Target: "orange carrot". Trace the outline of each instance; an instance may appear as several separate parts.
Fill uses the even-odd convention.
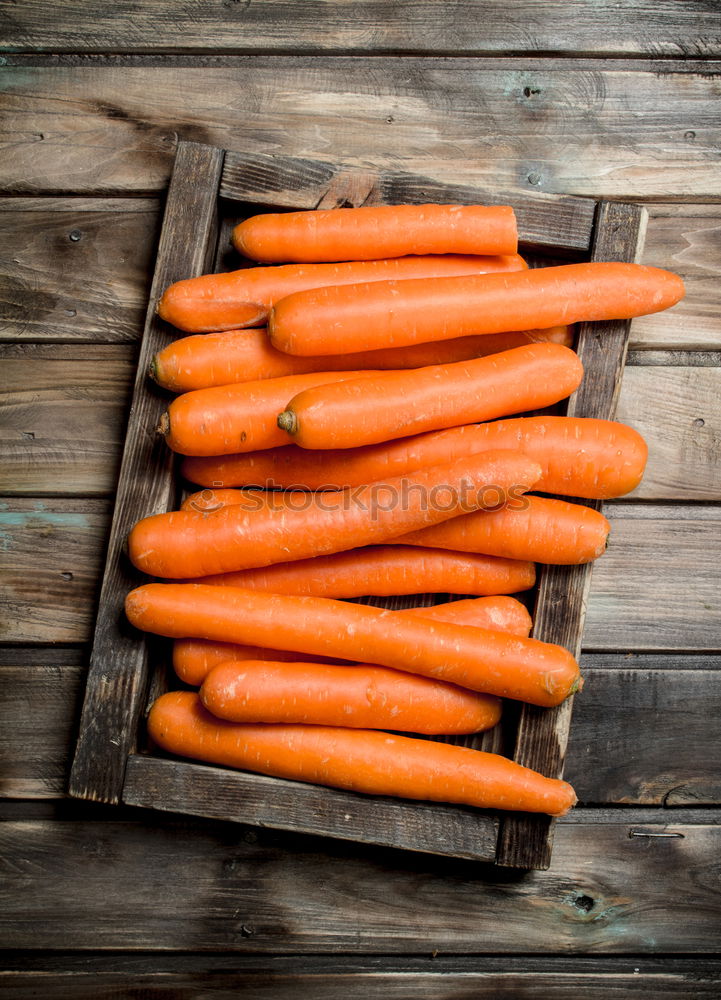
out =
[[[438,679],[473,690],[524,701],[544,707],[556,706],[581,686],[579,667],[573,656],[561,646],[484,629],[429,620],[405,614],[327,598],[290,596],[199,584],[150,584],[137,588],[127,596],[125,607],[130,623],[140,629],[173,638],[198,638],[295,650],[309,657],[323,656],[372,663]]]
[[[280,350],[299,355],[339,354],[475,335],[553,326],[581,321],[624,319],[660,311],[677,303],[684,295],[683,281],[675,274],[661,269],[632,263],[592,262],[534,269],[513,273],[431,278],[426,280],[390,281],[314,289],[293,294],[277,302],[269,315],[268,328],[272,344]]]
[[[303,491],[276,491],[260,489],[217,489],[204,489],[188,495],[181,503],[179,510],[209,513],[216,512],[228,506],[240,506],[249,511],[258,511],[267,506],[290,507],[307,502],[307,494]]]
[[[588,507],[559,500],[527,495],[497,510],[479,511],[442,524],[407,534],[391,541],[402,546],[430,546],[432,551],[439,549],[452,549],[460,552],[479,553],[516,560],[568,565],[590,562],[602,555],[606,547],[610,524],[600,512]]]
[[[378,260],[246,268],[228,273],[208,274],[176,282],[166,289],[157,306],[160,317],[181,330],[196,333],[227,330],[242,327],[256,327],[265,324],[271,307],[276,301],[292,293],[316,287],[393,279],[426,278],[436,276],[502,272],[527,269],[525,261],[514,252],[508,255],[486,256],[452,254],[402,257]]]
[[[432,735],[474,733],[492,728],[501,718],[501,702],[497,697],[468,691],[455,685],[373,665],[342,665],[313,662],[257,661],[229,660],[213,668],[201,686],[200,697],[205,708],[218,718],[240,723],[291,723],[371,729],[384,729]]]
[[[277,426],[277,415],[290,398],[307,387],[345,379],[361,380],[365,373],[348,371],[304,374],[192,391],[176,398],[161,419],[158,430],[165,435],[168,446],[174,451],[190,456],[211,456],[283,446],[288,443],[289,437]]]
[[[174,392],[185,392],[210,387],[319,371],[408,369],[467,360],[496,353],[529,343],[549,341],[571,347],[573,343],[573,332],[570,326],[559,326],[544,330],[532,330],[480,336],[420,344],[403,348],[357,352],[352,354],[299,357],[283,353],[272,347],[264,329],[233,330],[183,338],[170,343],[154,357],[150,367],[150,376],[161,386]]]
[[[205,710],[195,692],[177,691],[166,693],[155,701],[148,716],[148,733],[161,749],[189,758],[278,777],[334,787],[362,793],[449,802],[478,807],[564,815],[575,803],[577,798],[567,782],[546,777],[498,755],[458,746],[380,732],[336,727],[289,725],[254,725],[222,722]]]
[[[605,552],[610,524],[601,513],[586,506],[529,494],[509,500],[499,495],[500,508],[479,511],[390,540],[391,544],[426,547],[435,550],[454,550],[448,556],[464,552],[551,564],[579,564],[594,560]],[[196,509],[217,510],[240,503],[258,510],[262,503],[298,505],[305,494],[300,490],[288,493],[257,490],[216,489],[194,494],[185,501],[182,509]],[[310,560],[306,564],[311,573],[316,562]],[[452,586],[426,589],[454,590]],[[275,586],[269,585],[266,589],[277,590]],[[248,586],[241,580],[238,585]]]
[[[263,567],[196,578],[188,581],[218,586],[231,586],[276,593],[343,598],[367,596],[397,596],[426,593],[448,593],[487,596],[515,593],[529,589],[535,584],[535,566],[533,562],[480,554],[406,545],[382,545],[354,549],[333,554]]]
[[[495,596],[453,601],[433,606],[403,609],[403,613],[436,620],[506,632],[525,637],[529,635],[532,623],[529,613],[521,602],[509,596]],[[227,660],[263,659],[292,661],[298,658],[297,652],[273,650],[261,647],[209,641],[200,639],[177,639],[173,645],[173,666],[178,677],[187,684],[199,686],[213,667]]]
[[[424,204],[351,208],[267,214],[255,216],[237,225],[232,234],[232,240],[237,250],[246,256],[262,262],[298,261],[303,262],[370,260],[425,254],[515,254],[519,245],[514,211],[510,206],[476,206]]]
[[[382,479],[406,474],[420,468],[492,448],[521,450],[539,462],[544,472],[534,488],[540,491],[576,497],[605,499],[624,495],[634,489],[641,480],[647,457],[647,446],[639,433],[625,424],[600,419],[541,416],[501,420],[479,425],[474,424],[418,435],[376,445],[342,450],[309,451],[293,445],[269,451],[207,459],[184,459],[181,472],[191,482],[210,487],[218,484],[227,487],[256,486],[315,490],[349,488]]]
[[[251,512],[235,505],[210,514],[192,511],[178,511],[148,516],[134,526],[128,540],[128,553],[135,567],[150,575],[178,579],[217,574],[302,559],[374,543],[484,507],[487,483],[518,495],[534,484],[541,471],[537,463],[517,453],[502,451],[466,457],[448,465],[438,466],[350,491],[309,495],[307,505],[297,509],[267,507]]]
[[[580,383],[583,373],[581,361],[573,351],[558,344],[538,342],[484,358],[408,371],[377,373],[371,378],[363,378],[301,390],[290,402],[278,418],[279,427],[290,434],[301,447],[315,449],[359,447],[425,431],[441,429],[548,406],[568,396]]]

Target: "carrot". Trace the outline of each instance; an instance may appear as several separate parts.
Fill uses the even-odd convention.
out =
[[[555,499],[534,496],[530,494],[508,500],[497,509],[482,510],[390,540],[390,544],[427,547],[433,550],[454,550],[448,556],[462,552],[479,553],[514,560],[527,560],[549,564],[578,564],[592,561],[605,552],[610,525],[603,515],[592,508]],[[182,508],[216,510],[237,504],[251,505],[256,510],[261,503],[298,504],[304,495],[302,491],[287,493],[257,490],[217,489],[194,494],[185,501]],[[429,590],[453,590],[453,586],[425,587]],[[306,564],[310,573],[317,563],[312,559]],[[347,596],[329,593],[325,596]],[[267,589],[278,589],[271,585]]]
[[[677,275],[661,269],[632,263],[592,262],[534,269],[513,273],[430,278],[424,280],[390,281],[314,289],[293,294],[277,302],[269,315],[268,330],[272,343],[278,349],[294,355],[314,355],[405,346],[422,342],[587,321],[631,318],[669,308],[684,296],[684,284]]]
[[[501,272],[526,269],[526,262],[514,252],[508,255],[486,256],[450,254],[402,257],[382,260],[345,262],[246,268],[228,273],[208,274],[176,282],[166,289],[157,305],[160,317],[181,330],[198,333],[265,325],[272,304],[292,293],[316,287],[393,279],[426,278],[434,276]]]
[[[173,638],[196,638],[288,649],[313,657],[318,655],[386,666],[452,683],[473,690],[524,701],[544,707],[558,705],[581,685],[579,667],[573,656],[561,646],[484,629],[429,620],[369,606],[316,597],[298,597],[198,584],[148,584],[137,588],[126,597],[125,610],[130,623],[140,629]]]
[[[153,703],[148,718],[148,731],[152,740],[165,751],[194,759],[282,778],[330,786],[361,793],[450,802],[482,808],[517,810],[563,815],[576,803],[573,787],[559,779],[549,778],[498,755],[459,746],[381,732],[335,727],[291,725],[255,725],[224,722],[215,718],[204,709],[196,692],[176,691],[164,694]]]
[[[527,637],[532,624],[531,617],[523,604],[510,596],[495,596],[454,601],[429,607],[420,607],[402,610],[405,614],[463,625],[470,625]],[[297,652],[273,650],[261,647],[209,641],[200,639],[177,639],[173,645],[173,666],[178,677],[187,684],[200,685],[212,667],[227,660],[264,659],[291,661],[297,659]]]
[[[181,503],[179,510],[209,513],[216,512],[228,506],[239,506],[249,511],[258,511],[267,506],[286,507],[303,502],[307,502],[307,494],[303,491],[277,491],[258,489],[204,489],[188,495]]]
[[[204,707],[218,718],[244,723],[295,723],[368,729],[384,729],[433,735],[475,733],[494,727],[501,718],[501,703],[498,697],[471,692],[457,686],[375,665],[344,665],[303,662],[244,661],[230,660],[212,668],[199,691]]]
[[[128,537],[128,553],[135,567],[150,575],[177,579],[218,574],[327,554],[381,541],[485,506],[486,483],[518,495],[535,483],[541,468],[527,457],[506,450],[470,457],[350,491],[308,495],[306,506],[295,509],[267,507],[251,512],[235,505],[210,514],[191,511],[178,511],[148,516],[136,524]]]
[[[425,204],[351,208],[267,214],[255,216],[237,225],[232,232],[232,241],[238,251],[248,257],[263,262],[299,261],[303,262],[365,260],[425,254],[515,254],[519,245],[514,211],[510,206],[445,205]]]
[[[534,488],[545,492],[590,499],[606,499],[621,496],[633,490],[641,480],[647,458],[647,445],[636,430],[622,423],[592,418],[572,418],[560,416],[540,416],[515,418],[427,433],[380,444],[343,450],[309,451],[294,445],[267,451],[213,458],[184,459],[181,467],[183,475],[192,482],[204,486],[287,488],[315,490],[351,488],[389,476],[404,475],[420,468],[492,448],[521,450],[540,463],[543,472]]]
[[[334,385],[318,386],[300,391],[290,402],[278,418],[279,428],[288,432],[301,447],[312,449],[358,447],[425,431],[441,429],[548,406],[568,396],[580,383],[583,373],[581,361],[573,351],[558,344],[538,343],[512,349],[490,357],[409,371],[377,373],[371,378],[361,378]]]
[[[177,397],[162,416],[158,429],[166,438],[167,444],[174,451],[191,456],[211,456],[283,446],[289,442],[287,434],[277,426],[277,415],[290,398],[305,388],[327,382],[348,379],[359,380],[364,373],[355,371],[298,374],[283,378],[257,381],[198,390]]]
[[[492,354],[528,343],[549,341],[570,347],[573,343],[572,327],[559,326],[544,330],[533,330],[459,338],[452,340],[419,344],[403,348],[357,352],[352,354],[299,357],[280,352],[271,345],[264,329],[232,330],[188,337],[171,342],[152,359],[149,375],[161,386],[173,392],[185,392],[215,386],[321,371],[374,369],[379,370],[415,368],[467,360]]]
[[[393,540],[403,546],[430,546],[433,552],[437,549],[452,549],[461,552],[482,553],[511,560],[529,560],[548,564],[569,565],[589,562],[602,555],[606,547],[610,524],[600,512],[588,507],[559,500],[529,495],[496,510],[478,511],[442,524],[410,533]]]
[[[343,598],[367,596],[397,596],[425,593],[448,593],[487,596],[515,593],[532,588],[535,582],[535,566],[533,562],[472,553],[406,545],[381,545],[364,548],[355,548],[330,555],[279,563],[270,566],[197,578],[188,581],[219,586],[231,586],[276,593]]]

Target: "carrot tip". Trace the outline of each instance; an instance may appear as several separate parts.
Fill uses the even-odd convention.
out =
[[[279,415],[277,419],[278,427],[283,430],[292,435],[297,434],[298,430],[298,421],[294,412],[290,410],[286,410]]]
[[[157,428],[157,433],[167,437],[170,432],[170,418],[168,413],[166,410],[161,416]]]
[[[584,685],[584,678],[580,675],[571,687],[568,694],[574,694],[581,691]]]
[[[148,374],[149,378],[156,382],[158,381],[157,372],[157,354],[151,360],[148,367]]]

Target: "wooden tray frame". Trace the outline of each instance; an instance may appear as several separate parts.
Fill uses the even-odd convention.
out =
[[[646,215],[640,206],[549,195],[528,196],[449,185],[407,174],[348,171],[323,162],[276,156],[249,157],[198,144],[180,142],[170,182],[120,472],[75,755],[70,775],[69,794],[80,798],[133,805],[311,833],[522,868],[547,868],[550,863],[554,823],[548,817],[523,814],[495,814],[463,807],[368,796],[163,757],[139,750],[144,741],[143,710],[166,685],[167,642],[135,632],[124,619],[123,604],[127,592],[144,581],[124,556],[125,538],[138,517],[175,508],[179,494],[171,455],[154,430],[168,399],[145,378],[151,357],[168,341],[168,329],[155,315],[156,300],[170,282],[221,268],[228,236],[221,219],[221,206],[299,209],[330,208],[350,205],[436,202],[510,204],[516,209],[522,246],[558,259],[637,260],[642,246]],[[581,323],[576,347],[586,369],[585,379],[566,405],[568,415],[613,418],[625,360],[630,322]],[[541,568],[534,615],[534,637],[561,644],[579,656],[591,566]],[[562,774],[572,709],[572,698],[555,710],[521,706],[511,755],[520,762],[555,777]],[[419,602],[399,600],[396,607]]]

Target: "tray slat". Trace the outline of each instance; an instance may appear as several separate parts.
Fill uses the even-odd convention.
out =
[[[543,246],[554,251],[587,254],[591,243],[594,220],[595,203],[592,199],[539,193],[530,199],[515,192],[489,191],[476,187],[444,184],[429,178],[412,174],[351,170],[321,161],[291,157],[227,152],[219,193],[228,199],[299,210],[319,209],[376,204],[420,204],[430,202],[469,204],[512,204],[516,214],[521,242],[529,246]]]
[[[428,853],[445,854],[481,862],[492,862],[495,856],[498,827],[497,817],[473,809],[423,802],[363,795],[320,786],[182,761],[138,755],[130,755],[122,800],[127,804],[324,836]]]
[[[587,375],[568,403],[566,415],[614,419],[628,344],[630,320],[579,324],[577,349]],[[544,566],[540,573],[534,617],[533,637],[564,646],[576,656],[580,656],[584,621],[593,563],[577,566]],[[521,708],[513,760],[553,777],[561,777],[569,734],[573,697],[556,708],[544,711],[528,704]],[[503,866],[546,869],[550,864],[555,821],[545,815],[506,815],[501,824],[496,863]],[[640,206],[600,202],[591,257],[595,261],[621,260],[634,261],[640,255],[645,231],[646,211]],[[601,510],[601,501],[578,501]]]
[[[148,662],[158,645],[154,640],[142,641],[126,622],[123,610],[125,595],[144,580],[123,555],[127,535],[140,515],[171,510],[175,492],[171,455],[162,437],[153,432],[168,401],[148,384],[147,373],[151,357],[168,341],[167,327],[155,316],[155,301],[169,283],[207,270],[214,249],[217,224],[217,193],[224,151],[198,144],[180,143],[170,183],[131,406],[102,585],[77,746],[70,776],[69,794],[115,804],[120,800],[127,758],[134,747],[138,719],[148,680]]]

